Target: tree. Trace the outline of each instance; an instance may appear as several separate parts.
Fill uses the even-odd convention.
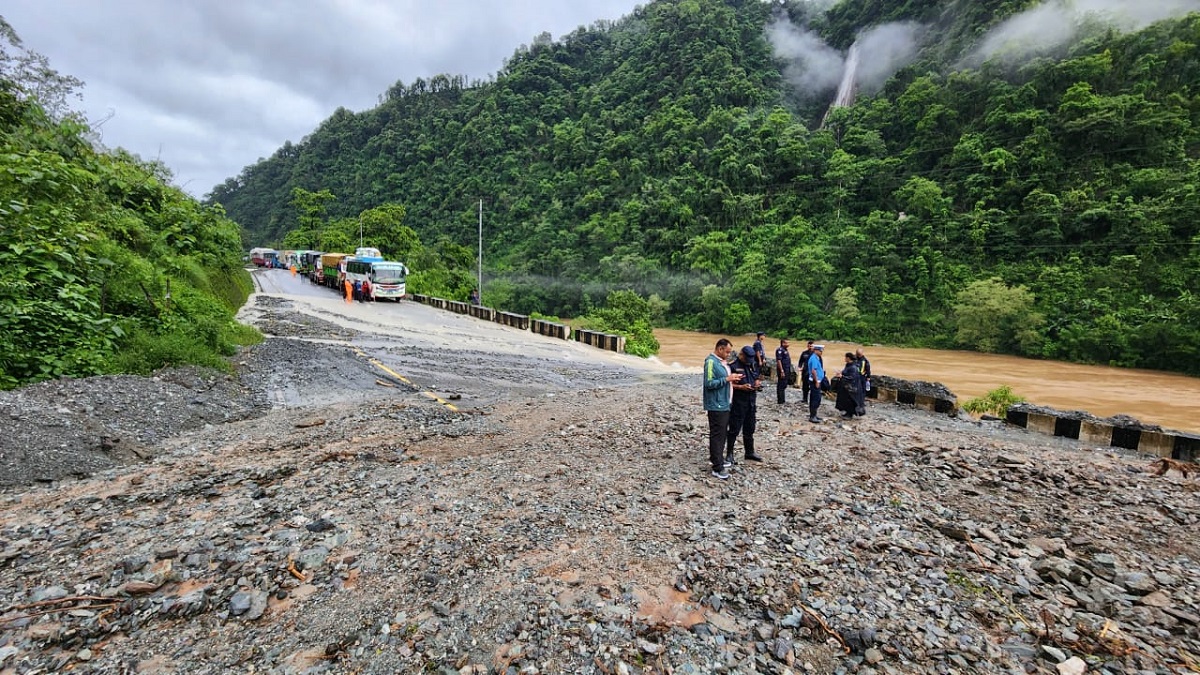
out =
[[[1008,287],[1001,279],[993,277],[972,282],[957,294],[954,306],[954,319],[957,331],[956,339],[962,346],[988,353],[1008,351],[1024,354],[1035,354],[1041,340],[1038,331],[1043,321],[1043,316],[1033,310],[1034,297],[1024,286]]]

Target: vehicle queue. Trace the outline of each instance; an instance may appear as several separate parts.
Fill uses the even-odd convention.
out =
[[[321,252],[312,250],[278,250],[267,248],[251,248],[249,258],[254,265],[261,268],[288,269],[307,278],[313,283],[334,289],[355,299],[364,301],[389,300],[398,301],[406,297],[406,279],[409,269],[401,262],[385,260],[378,248],[358,247],[353,255],[342,253]]]

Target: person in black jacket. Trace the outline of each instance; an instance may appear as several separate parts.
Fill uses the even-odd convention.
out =
[[[799,366],[799,379],[801,380],[802,396],[802,403],[808,404],[811,385],[808,369],[809,360],[813,352],[814,340],[807,340],[807,347],[800,355],[798,360]]]
[[[795,373],[789,351],[789,342],[786,337],[780,339],[780,344],[775,353],[775,372],[777,380],[777,403],[781,405],[785,403],[786,391],[789,385],[792,384]]]
[[[855,358],[863,384],[863,393],[871,391],[871,385],[870,381],[871,373],[871,365],[862,348],[858,348],[855,353]]]
[[[736,359],[730,366],[730,372],[743,374],[741,380],[733,385],[729,424],[726,440],[726,463],[730,465],[736,464],[734,453],[734,447],[739,432],[743,437],[745,459],[751,461],[763,461],[754,449],[754,433],[756,429],[756,401],[757,393],[762,388],[759,371],[756,366],[756,352],[752,346],[744,346]]]
[[[841,372],[835,406],[837,410],[841,411],[843,418],[849,419],[857,415],[865,415],[865,402],[862,377],[858,368],[858,363],[854,353],[848,352],[845,355],[845,365]]]

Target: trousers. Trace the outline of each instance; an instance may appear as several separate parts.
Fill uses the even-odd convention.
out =
[[[721,472],[724,467],[724,457],[726,441],[731,411],[707,411],[709,426],[709,446],[710,460],[714,471]]]

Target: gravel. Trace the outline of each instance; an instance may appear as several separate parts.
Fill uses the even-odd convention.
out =
[[[452,349],[450,366],[418,344],[356,325],[331,340],[331,326],[277,298],[258,297],[256,323],[275,336],[236,357],[236,376],[178,369],[150,378],[67,379],[0,394],[5,488],[0,493],[0,672],[187,673],[801,673],[1081,672],[1176,672],[1200,655],[1197,480],[1151,474],[1150,460],[990,422],[936,415],[904,405],[871,403],[865,419],[812,425],[802,407],[760,396],[758,450],[766,462],[736,466],[728,482],[709,478],[697,374],[497,351]]]

